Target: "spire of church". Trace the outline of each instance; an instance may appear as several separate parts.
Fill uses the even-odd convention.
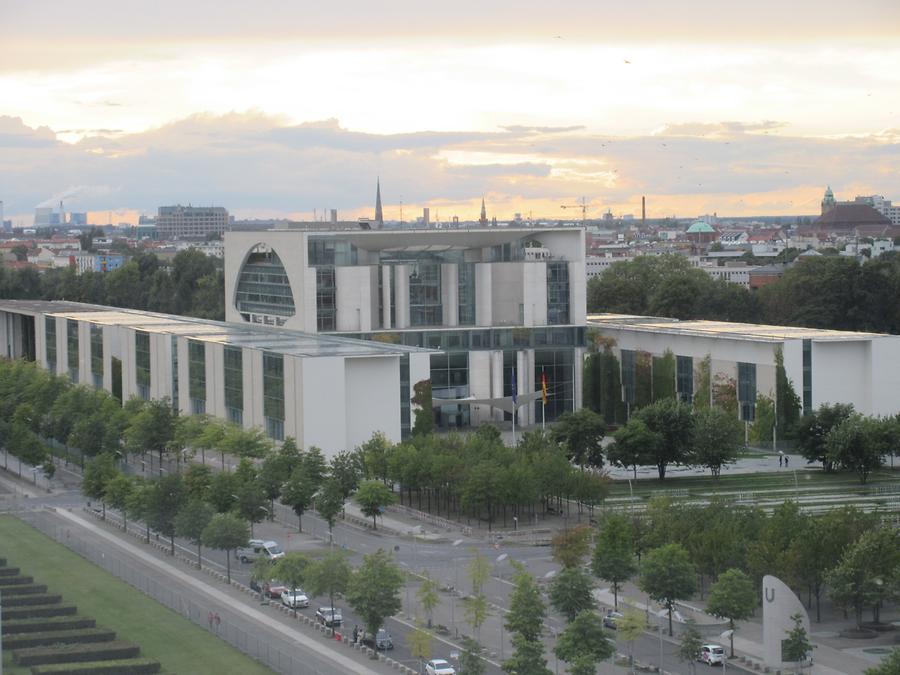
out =
[[[486,226],[488,222],[487,219],[485,201],[483,196],[482,200],[480,216],[479,223],[482,226]]]
[[[382,228],[384,223],[383,216],[382,202],[381,198],[380,189],[380,176],[377,180],[376,195],[375,217],[374,219],[378,227]]]

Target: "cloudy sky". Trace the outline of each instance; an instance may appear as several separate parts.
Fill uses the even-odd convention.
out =
[[[381,177],[387,217],[414,217],[424,205],[440,218],[473,218],[484,194],[490,213],[506,219],[515,212],[553,218],[578,212],[559,208],[587,198],[590,213],[639,213],[641,195],[647,195],[649,216],[792,214],[815,213],[826,183],[842,198],[877,192],[900,202],[900,4],[895,0],[792,0],[613,0],[458,0],[439,4],[420,0],[255,0],[108,1],[0,0],[0,195],[9,217],[29,219],[35,206],[65,198],[67,209],[109,212],[115,222],[169,203],[222,204],[241,217],[310,216],[336,207],[344,218],[371,214],[376,176]]]

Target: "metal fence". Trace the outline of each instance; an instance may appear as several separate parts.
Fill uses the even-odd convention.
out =
[[[134,564],[80,536],[73,529],[62,524],[52,512],[41,510],[21,510],[12,512],[20,519],[92,563],[102,568],[143,593],[201,627],[216,635],[248,656],[285,675],[327,675],[309,664],[308,659],[294,650],[273,647],[271,634],[257,628],[250,628],[250,622],[229,606],[211,600],[203,603],[196,602],[176,589],[135,569]]]

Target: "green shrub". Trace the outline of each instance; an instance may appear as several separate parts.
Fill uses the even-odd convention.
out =
[[[43,584],[28,584],[30,585],[25,585],[6,587],[3,588],[2,593],[4,598],[15,595],[43,594],[47,592],[47,585]]]
[[[99,628],[85,628],[87,629],[62,630],[37,633],[25,633],[9,636],[3,635],[3,647],[9,650],[23,648],[52,645],[82,643],[93,643],[113,641],[117,634],[111,630]]]
[[[8,620],[28,618],[66,616],[74,616],[77,612],[77,606],[73,605],[53,604],[47,605],[34,605],[14,607],[5,607],[3,613],[3,619]]]
[[[19,619],[7,621],[3,621],[2,630],[3,635],[33,632],[43,632],[55,630],[66,630],[82,628],[93,628],[97,624],[93,618],[77,617],[47,617],[43,618]]]
[[[15,575],[11,576],[0,577],[0,587],[24,585],[32,584],[34,580],[33,577],[25,575]]]
[[[16,663],[23,666],[84,662],[90,662],[102,660],[118,660],[134,658],[138,656],[140,648],[132,643],[125,641],[113,641],[104,643],[89,643],[47,646],[14,650],[13,656]]]
[[[20,569],[17,567],[10,567],[2,566],[0,569],[0,576],[4,577],[11,576],[15,576],[19,575]]]
[[[61,602],[62,596],[58,594],[43,594],[23,595],[8,597],[4,593],[3,604],[4,608],[23,606],[40,605],[49,605]]]
[[[160,664],[157,660],[149,658],[136,658],[111,661],[101,661],[78,664],[62,664],[35,666],[31,668],[32,675],[138,675],[148,673],[156,673],[160,671]]]

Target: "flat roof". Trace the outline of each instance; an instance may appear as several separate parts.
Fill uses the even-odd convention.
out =
[[[680,320],[671,318],[618,314],[588,314],[586,323],[591,327],[674,334],[698,337],[720,337],[724,338],[771,342],[781,342],[787,339],[810,339],[818,341],[858,341],[884,337],[898,337],[885,334],[784,326],[778,326],[719,321],[697,320]]]
[[[313,334],[276,327],[217,321],[184,316],[163,314],[138,310],[101,306],[65,301],[23,300],[0,300],[0,311],[32,315],[41,314],[111,326],[116,326],[160,334],[168,334],[200,341],[274,352],[298,357],[368,357],[435,352],[436,350],[329,335]]]

